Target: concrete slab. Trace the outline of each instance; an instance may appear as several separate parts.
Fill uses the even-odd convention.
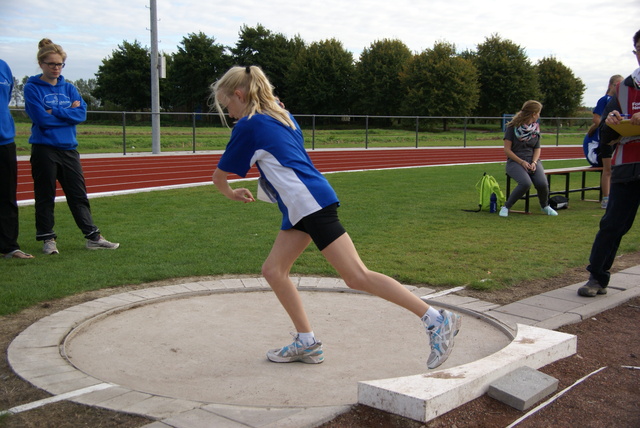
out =
[[[506,375],[490,384],[487,395],[521,411],[526,410],[545,397],[556,391],[559,383],[557,379],[527,366],[523,366]]]
[[[517,302],[492,310],[491,313],[498,312],[520,317],[531,319],[536,321],[540,321],[560,314],[561,312],[539,307],[532,306]]]
[[[619,273],[624,274],[640,275],[640,266],[634,266],[629,268],[628,268],[619,272]],[[640,277],[639,279],[639,286],[640,284]]]
[[[519,301],[519,303],[540,308],[543,308],[555,311],[561,313],[565,312],[574,308],[581,306],[584,302],[573,302],[558,298],[556,298],[546,295],[540,295],[536,296],[533,296]]]
[[[245,406],[275,407],[285,403],[290,406],[331,406],[357,403],[357,381],[369,378],[403,376],[425,372],[429,341],[419,320],[405,310],[376,297],[343,291],[339,293],[316,291],[301,291],[317,336],[324,342],[326,359],[321,366],[272,364],[265,357],[267,349],[288,344],[291,340],[287,333],[294,328],[272,292],[255,291],[250,293],[198,294],[188,297],[158,301],[97,318],[74,330],[65,341],[64,350],[69,361],[81,371],[108,382],[146,393],[208,403],[221,403]],[[466,363],[491,354],[509,344],[510,338],[482,320],[465,317],[458,344],[447,364],[451,366]],[[295,387],[301,375],[318,388]],[[317,395],[317,390],[323,386],[333,393]],[[332,285],[336,281],[324,281],[325,285]]]
[[[501,307],[475,298],[433,293],[434,301],[426,294],[434,290],[406,287],[413,293],[438,307],[446,307],[463,314],[463,326],[451,358],[438,371],[426,371],[428,341],[417,317],[381,299],[349,290],[340,278],[293,277],[301,292],[317,335],[325,344],[326,362],[318,366],[267,363],[265,350],[289,343],[292,324],[263,279],[252,277],[224,278],[128,292],[84,303],[38,321],[17,337],[8,348],[9,363],[20,376],[55,395],[106,382],[114,387],[75,397],[76,402],[165,419],[149,426],[182,428],[198,426],[281,428],[313,427],[340,414],[357,402],[425,422],[486,392],[491,382],[522,365],[537,368],[575,352],[575,341],[550,330],[612,308],[640,294],[640,267],[612,275],[610,294],[590,299],[576,295],[581,282]],[[301,377],[331,394],[318,395],[298,381]]]
[[[35,385],[54,394],[77,390],[86,386],[107,382],[113,386],[103,390],[79,395],[72,400],[84,404],[165,419],[154,426],[306,427],[329,421],[358,402],[358,380],[402,376],[427,372],[428,339],[419,320],[407,311],[376,297],[352,292],[338,278],[293,278],[299,285],[317,335],[325,344],[326,361],[320,366],[268,363],[264,353],[271,347],[281,346],[292,341],[285,332],[294,330],[290,321],[271,291],[264,291],[265,283],[255,278],[228,278],[127,292],[83,304],[39,320],[15,339],[8,349],[9,362],[17,373]],[[462,365],[492,354],[508,345],[513,338],[508,327],[462,307],[464,322],[453,354],[443,367]],[[493,305],[477,300],[462,299],[468,304],[488,307]],[[423,295],[426,289],[407,287],[412,293]],[[332,394],[316,394],[318,388]],[[307,388],[308,382],[317,385],[314,389]]]
[[[583,320],[582,316],[575,314],[568,313],[564,313],[549,319],[538,322],[534,325],[537,327],[549,329],[554,330],[562,326],[572,324],[579,322]]]
[[[538,368],[557,360],[575,354],[577,347],[577,336],[519,324],[517,338],[508,346],[492,355],[470,363],[429,373],[401,378],[368,381],[359,383],[359,402],[363,404],[422,422],[426,422],[486,393],[490,383],[519,367],[526,365],[534,368]]]
[[[614,274],[610,280],[609,287],[613,287],[623,289],[623,290],[638,287],[640,284],[640,276],[628,270],[627,271],[619,273]]]

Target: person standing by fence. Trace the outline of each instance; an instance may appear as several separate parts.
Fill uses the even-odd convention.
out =
[[[5,258],[30,259],[34,257],[22,251],[17,241],[19,233],[19,212],[16,199],[17,185],[17,163],[15,139],[15,125],[9,107],[14,82],[12,73],[10,68],[4,60],[0,59],[0,254]]]
[[[427,361],[428,368],[435,368],[446,360],[454,345],[454,338],[460,327],[460,316],[446,310],[437,311],[392,278],[367,269],[338,218],[339,201],[335,192],[326,179],[313,165],[304,147],[302,131],[291,115],[276,101],[271,84],[259,67],[232,67],[212,88],[212,101],[224,121],[223,108],[227,110],[231,118],[237,119],[229,142],[213,175],[213,182],[221,193],[232,200],[248,203],[255,200],[251,191],[245,188],[231,188],[227,179],[230,173],[244,177],[254,163],[261,173],[258,192],[258,197],[278,204],[283,216],[281,229],[262,268],[262,273],[291,319],[297,331],[292,344],[267,351],[267,358],[273,362],[300,362],[317,364],[325,361],[322,343],[316,339],[298,291],[288,275],[298,257],[312,241],[351,288],[367,292],[402,306],[420,317],[430,340],[430,354]]]
[[[86,104],[74,86],[66,81],[61,74],[67,55],[60,45],[54,44],[50,39],[43,39],[39,42],[37,60],[42,73],[29,78],[24,88],[25,110],[33,122],[30,135],[32,176],[34,181],[34,187],[36,218],[36,240],[44,242],[43,249],[44,254],[58,254],[56,240],[57,236],[53,229],[56,187],[56,180],[60,182],[73,218],[87,240],[86,249],[117,249],[119,244],[106,241],[93,221],[82,168],[77,150],[76,125],[86,120]]]
[[[549,187],[540,158],[540,132],[538,123],[543,105],[536,100],[529,100],[524,103],[521,109],[507,125],[504,137],[504,151],[507,156],[506,173],[518,183],[499,212],[500,217],[507,217],[510,209],[517,201],[523,197],[533,184],[536,188],[542,212],[548,215],[555,216],[559,214],[549,206]]]

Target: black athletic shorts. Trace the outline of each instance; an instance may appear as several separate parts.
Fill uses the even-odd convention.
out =
[[[322,209],[303,218],[291,228],[307,233],[310,236],[317,247],[321,252],[325,248],[346,232],[346,231],[339,221],[337,212],[338,204],[337,202]]]
[[[612,156],[613,151],[614,147],[611,145],[606,144],[602,144],[598,147],[600,152],[598,156],[600,159],[605,158],[611,158]]]

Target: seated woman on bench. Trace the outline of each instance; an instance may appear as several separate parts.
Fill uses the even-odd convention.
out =
[[[512,206],[527,193],[532,184],[535,186],[542,211],[547,215],[556,216],[557,212],[549,206],[549,188],[540,157],[540,132],[538,122],[542,108],[541,102],[530,100],[524,103],[521,109],[507,125],[504,138],[504,151],[507,156],[506,173],[518,183],[499,212],[500,217],[507,217]]]

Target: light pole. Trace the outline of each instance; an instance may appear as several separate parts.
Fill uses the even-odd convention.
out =
[[[159,90],[159,78],[158,55],[158,25],[156,0],[150,0],[150,14],[151,36],[151,108],[152,130],[152,154],[159,154],[161,150],[160,139],[160,113]]]

